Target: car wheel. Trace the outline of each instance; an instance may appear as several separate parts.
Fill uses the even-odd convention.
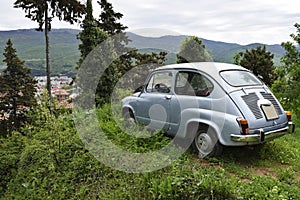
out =
[[[131,111],[127,111],[124,115],[123,118],[124,116],[125,121],[125,125],[129,127],[132,127],[136,125],[136,124],[133,113]]]
[[[201,158],[202,159],[215,156],[220,155],[222,151],[222,147],[218,140],[218,138],[216,134],[213,130],[209,128],[208,130],[199,130],[197,133],[193,143],[194,148],[200,159]]]

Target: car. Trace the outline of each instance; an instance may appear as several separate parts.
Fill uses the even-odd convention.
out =
[[[204,158],[219,155],[221,154],[223,146],[249,146],[261,144],[267,142],[284,135],[294,132],[295,126],[291,119],[291,112],[284,110],[280,103],[265,84],[250,71],[240,66],[232,64],[212,62],[199,62],[195,63],[188,63],[168,65],[160,67],[150,72],[141,91],[136,92],[131,96],[125,97],[122,101],[122,114],[129,122],[142,124],[152,129],[162,129],[168,135],[190,141],[197,152],[200,158]]]

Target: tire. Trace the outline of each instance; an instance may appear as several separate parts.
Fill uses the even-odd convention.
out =
[[[193,146],[199,158],[203,159],[220,155],[222,152],[222,146],[219,142],[218,138],[215,132],[210,128],[207,129],[209,130],[198,130],[193,142]]]
[[[132,127],[136,126],[136,122],[133,114],[131,111],[127,111],[123,116],[125,120],[125,125],[128,127]]]

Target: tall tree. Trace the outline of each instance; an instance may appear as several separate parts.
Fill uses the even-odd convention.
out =
[[[115,44],[115,49],[118,51],[126,51],[127,48],[125,47],[130,41],[126,35],[125,31],[128,27],[119,22],[123,16],[123,14],[118,12],[115,12],[111,3],[110,3],[106,0],[101,0],[96,2],[100,5],[102,11],[100,15],[98,20],[99,26],[103,31],[111,36],[114,36]]]
[[[85,6],[76,0],[16,0],[14,4],[14,8],[20,8],[24,10],[26,14],[25,17],[37,22],[40,26],[35,30],[40,31],[45,31],[46,51],[46,67],[47,83],[47,87],[49,98],[49,104],[50,102],[49,108],[51,109],[52,104],[51,85],[50,72],[49,39],[49,31],[51,31],[51,22],[54,17],[58,17],[59,20],[63,20],[68,22],[72,24],[78,20],[84,14],[85,10]]]
[[[106,0],[96,1],[101,8],[101,12],[98,19],[94,19],[92,5],[90,0],[87,0],[87,13],[81,26],[83,30],[78,36],[82,43],[80,44],[79,48],[81,52],[81,57],[79,63],[80,66],[86,57],[95,47],[103,42],[111,36],[113,39],[113,51],[123,56],[121,56],[117,59],[107,68],[100,78],[99,81],[96,92],[96,101],[98,105],[102,105],[110,101],[111,95],[116,84],[123,74],[124,74],[130,70],[135,66],[141,63],[140,59],[147,57],[147,60],[152,62],[161,63],[165,54],[151,54],[152,60],[146,56],[133,49],[125,46],[130,42],[124,31],[128,28],[119,22],[123,15],[123,14],[114,11],[112,4]]]
[[[100,28],[99,23],[93,16],[93,11],[92,0],[87,0],[86,5],[86,13],[85,18],[82,23],[81,26],[82,30],[77,36],[77,38],[81,40],[81,44],[79,44],[79,49],[81,53],[81,55],[80,59],[78,63],[79,68],[83,61],[90,52],[98,45],[108,38],[108,34],[106,33]]]
[[[273,61],[274,56],[275,55],[270,52],[266,50],[266,46],[259,46],[250,50],[246,50],[243,54],[243,52],[237,53],[242,56],[238,64],[252,71],[256,76],[260,77],[263,81],[263,82],[269,86],[271,86],[274,80],[274,71],[275,69]]]
[[[272,88],[275,93],[282,101],[286,109],[292,109],[299,118],[300,114],[300,106],[299,108],[300,100],[300,24],[297,23],[294,25],[297,30],[297,34],[292,34],[290,35],[294,42],[283,42],[281,45],[286,51],[285,55],[282,57],[281,61],[284,65],[277,68],[276,73],[278,78],[273,84]]]
[[[16,49],[13,48],[13,44],[11,40],[8,40],[7,45],[4,51],[4,61],[7,66],[3,73],[0,77],[0,118],[5,119],[1,121],[2,128],[9,132],[15,130],[20,127],[22,123],[26,121],[26,117],[24,115],[24,109],[29,109],[33,107],[36,103],[35,96],[36,91],[35,86],[36,82],[30,75],[30,69],[24,67],[24,61],[20,60],[16,53]]]
[[[199,62],[210,61],[211,59],[211,57],[205,48],[206,48],[201,39],[195,36],[190,36],[192,37],[188,37],[183,40],[180,45],[180,50],[178,54],[177,55],[177,63]]]

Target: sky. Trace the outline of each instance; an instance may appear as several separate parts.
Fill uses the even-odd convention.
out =
[[[282,42],[291,41],[290,33],[296,33],[295,23],[300,23],[300,0],[184,0],[112,0],[108,0],[113,6],[115,11],[122,13],[124,15],[121,22],[128,27],[127,31],[132,31],[142,35],[155,37],[167,34],[170,35],[194,35],[203,38],[218,41],[243,44],[257,43],[272,44],[279,44]],[[10,30],[36,28],[38,23],[32,22],[26,18],[23,10],[14,8],[12,3],[16,0],[1,0],[0,13],[0,30]],[[70,28],[79,29],[78,23],[72,26],[66,23],[55,20],[52,25],[52,28]],[[97,19],[100,13],[100,7],[97,3],[97,0],[93,0],[94,10],[94,15]]]

